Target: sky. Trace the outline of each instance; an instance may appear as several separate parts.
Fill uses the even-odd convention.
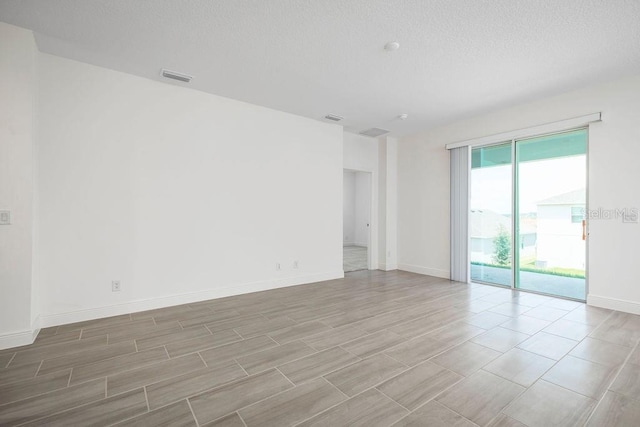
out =
[[[575,190],[586,188],[586,155],[566,157],[526,162],[521,163],[519,168],[520,180],[519,196],[520,200],[520,214],[536,212],[536,203],[547,198]],[[471,195],[470,208],[476,210],[490,210],[507,215],[511,215],[511,181],[512,169],[510,165],[471,169]]]

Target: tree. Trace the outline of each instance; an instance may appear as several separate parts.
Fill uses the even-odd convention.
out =
[[[498,234],[494,237],[493,241],[494,247],[493,261],[498,265],[505,266],[509,264],[511,260],[511,239],[510,235],[503,225],[500,225],[498,229]]]

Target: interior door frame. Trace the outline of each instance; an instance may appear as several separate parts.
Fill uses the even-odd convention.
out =
[[[375,208],[374,204],[376,203],[375,196],[378,188],[374,184],[374,180],[376,177],[375,172],[371,171],[348,168],[343,168],[343,171],[368,174],[369,183],[369,195],[368,199],[369,219],[369,224],[367,233],[368,237],[367,252],[367,270],[374,270],[378,268],[375,256],[378,250],[377,245],[377,233],[377,216],[374,216]],[[343,237],[343,243],[344,241],[344,235]],[[374,231],[374,226],[375,228],[375,234]]]

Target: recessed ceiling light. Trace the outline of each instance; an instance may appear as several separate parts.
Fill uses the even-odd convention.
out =
[[[398,42],[394,41],[390,42],[388,42],[384,47],[385,50],[390,51],[395,51],[399,49],[400,45]]]

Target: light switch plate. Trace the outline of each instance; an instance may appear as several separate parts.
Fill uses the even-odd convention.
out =
[[[9,210],[0,210],[0,225],[10,225],[11,223],[11,214]]]

